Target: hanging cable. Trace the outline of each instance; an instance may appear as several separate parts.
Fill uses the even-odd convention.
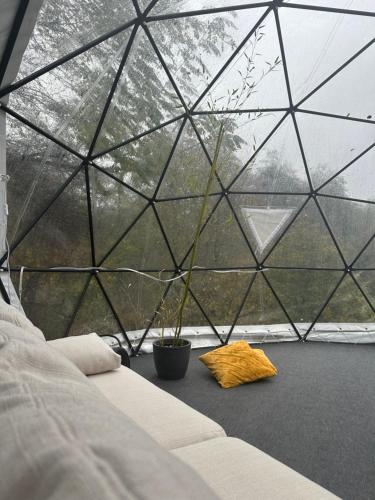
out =
[[[130,268],[122,267],[120,268],[110,269],[114,272],[121,271],[134,273],[158,282],[167,283],[182,279],[189,271],[185,271],[174,277],[165,279],[159,278],[147,273]],[[71,271],[86,272],[95,271],[100,272],[107,271],[107,269],[102,267],[87,267],[83,268],[71,267],[53,267],[48,270],[57,272],[62,271],[66,272]],[[248,269],[250,270],[242,269],[216,270],[207,269],[207,272],[218,273],[241,273],[252,274],[267,271],[267,269],[255,270],[257,269]],[[18,292],[20,303],[22,299],[23,279],[24,271],[28,269],[26,266],[21,266],[19,279]],[[197,269],[205,270],[206,268],[199,266],[194,266],[192,270]],[[10,274],[10,267],[9,272]]]
[[[19,283],[18,292],[20,304],[22,305],[22,300],[23,282],[23,275],[25,268],[25,266],[22,266],[20,270]]]
[[[7,256],[7,260],[8,278],[7,285],[8,293],[9,301],[10,299],[10,285],[11,281],[10,276],[10,249],[8,240],[6,235],[5,237],[5,240]]]
[[[10,180],[10,176],[3,172],[0,176],[0,182],[5,184],[3,190],[1,194],[3,199],[3,206],[1,228],[2,226],[1,242],[1,246],[2,252],[5,245],[5,247],[7,258],[6,262],[8,271],[8,278],[5,289],[8,295],[9,301],[11,296],[10,267],[10,250],[8,241],[7,237],[8,223],[7,225],[9,213],[7,201],[7,184]],[[4,288],[5,286],[3,282]]]

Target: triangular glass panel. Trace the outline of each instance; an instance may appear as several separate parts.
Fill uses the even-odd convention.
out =
[[[191,199],[183,199],[157,203],[157,210],[161,220],[162,224],[167,236],[177,263],[180,263],[193,243],[203,200],[203,198],[198,199],[195,198]],[[208,204],[203,224],[211,213],[214,206],[218,200],[218,196],[210,196],[208,200]]]
[[[240,113],[220,114],[194,115],[194,121],[210,155],[213,159],[220,126],[223,122],[224,128],[224,135],[219,154],[217,171],[224,185],[228,185],[239,171],[246,163],[254,153],[259,146],[266,138],[283,116],[283,113],[269,113],[256,112],[252,113]]]
[[[260,254],[269,246],[271,242],[275,240],[276,236],[282,233],[283,229],[288,223],[294,214],[294,210],[291,208],[277,208],[271,207],[267,208],[251,207],[243,207],[242,212],[251,232],[257,243],[257,252]]]
[[[179,279],[174,281],[169,290],[167,295],[162,303],[152,327],[154,329],[159,329],[159,332],[162,333],[163,328],[171,328],[172,332],[164,332],[165,335],[170,335],[176,327],[178,312],[184,292],[184,288],[185,286],[181,279]],[[183,326],[193,327],[194,326],[200,327],[209,325],[209,323],[202,312],[199,308],[191,294],[189,293],[187,301],[184,308],[182,322]],[[209,331],[212,335],[212,330]]]
[[[106,0],[105,9],[101,3],[88,1],[73,2],[67,0],[56,2],[44,1],[39,12],[37,22],[32,34],[25,52],[17,79],[21,79],[41,68],[85,45],[98,37],[135,18],[135,12],[132,0]]]
[[[6,155],[7,173],[9,177],[7,185],[7,201],[9,208],[9,213],[7,221],[7,236],[10,246],[17,237],[26,229],[54,196],[57,191],[64,183],[81,161],[70,153],[23,124],[7,115],[7,140]]]
[[[112,84],[129,38],[129,30],[98,45],[10,93],[9,105],[21,115],[73,148],[84,154],[88,151]]]
[[[150,324],[155,310],[163,294],[167,284],[162,282],[156,281],[149,278],[132,273],[124,272],[118,272],[116,273],[103,273],[100,277],[102,283],[120,319],[127,331],[139,330],[147,328]],[[167,279],[171,277],[170,273],[159,273],[161,274],[150,273],[150,276],[161,279]]]
[[[202,10],[206,9],[224,7],[236,5],[242,5],[247,4],[258,3],[258,0],[205,0],[197,2],[197,0],[175,0],[172,2],[169,0],[159,0],[156,5],[151,12],[152,15],[159,14],[163,14],[172,13],[193,11],[198,9]]]
[[[310,200],[303,209],[285,233],[265,262],[266,266],[308,267],[327,268],[343,268],[343,262],[337,250],[321,215],[314,201]]]
[[[10,259],[11,265],[34,267],[71,266],[83,267],[92,265],[90,247],[90,237],[85,180],[83,172],[77,175],[54,202],[22,241],[12,253]]]
[[[374,116],[373,99],[375,92],[375,86],[374,79],[368,77],[369,68],[373,68],[375,56],[375,46],[373,45],[368,48],[345,68],[306,101],[303,105],[306,109],[315,110],[346,116],[351,116],[366,119],[370,119]],[[375,29],[375,23],[373,20],[372,33]],[[351,26],[350,31],[354,30]]]
[[[374,19],[370,17],[357,15],[352,16],[339,13],[297,9],[285,8],[279,10],[280,20],[288,68],[288,72],[294,103],[300,100],[316,87],[360,49],[373,38],[375,26]],[[327,2],[327,0],[313,1],[303,0],[299,3],[344,8],[348,3],[340,0]],[[355,9],[352,1],[350,8]],[[370,4],[373,0],[367,0]],[[337,97],[341,97],[338,92]]]
[[[158,198],[177,197],[204,194],[208,180],[211,166],[209,161],[190,122],[187,122],[177,144],[159,190]],[[210,193],[222,191],[215,177],[211,184]]]
[[[55,272],[25,272],[23,275],[22,286],[22,305],[27,316],[37,327],[41,329],[47,340],[51,340],[63,337],[69,326],[76,307],[88,278],[87,274],[75,272],[70,273],[66,272],[61,273]],[[19,281],[19,273],[12,273],[12,280],[17,289]]]
[[[252,192],[256,191],[273,192],[309,192],[309,186],[305,168],[293,121],[290,115],[272,135],[231,188],[235,191],[248,191]]]
[[[240,314],[235,325],[244,325],[248,326],[257,325],[265,325],[290,324],[288,319],[267,283],[261,274],[257,274],[251,288]],[[270,329],[265,333],[260,333],[260,340],[265,339],[269,340],[274,336]],[[277,336],[275,336],[275,340],[277,340]]]
[[[139,191],[151,196],[155,189],[174,143],[178,130],[181,125],[181,120],[171,124],[131,142],[126,145],[111,152],[95,159],[95,163]]]
[[[329,182],[320,192],[322,193],[334,195],[345,193],[348,198],[353,198],[372,201],[375,201],[375,192],[374,188],[375,184],[375,171],[374,167],[375,161],[375,147],[356,161],[340,174]]]
[[[338,271],[299,270],[267,269],[267,278],[271,284],[281,302],[298,329],[304,330],[305,327],[313,322],[326,301],[341,277],[343,273]]]
[[[300,206],[307,198],[303,196],[283,195],[229,195],[245,233],[258,259],[264,258],[270,250],[280,238]]]
[[[143,10],[147,8],[151,2],[151,0],[138,0],[139,7],[140,7],[142,11]]]
[[[156,42],[171,73],[188,105],[192,105],[197,99],[230,56],[263,14],[266,9],[262,8],[217,13],[173,19],[163,20],[150,24],[150,30]]]
[[[303,113],[297,113],[297,121],[310,174],[315,188],[317,188],[328,179],[355,158],[373,143],[374,139],[374,126],[370,124]],[[338,186],[338,192],[334,194],[345,196],[345,186]]]
[[[315,6],[329,7],[334,8],[338,8],[350,10],[360,10],[370,12],[375,12],[374,4],[372,0],[350,0],[349,4],[346,0],[286,0],[291,1],[296,4],[301,4]]]
[[[213,111],[230,110],[276,108],[280,107],[285,108],[289,106],[282,61],[275,21],[272,16],[268,16],[260,27],[248,41],[232,63],[223,73],[201,102],[198,109]]]
[[[200,236],[197,252],[195,265],[210,268],[231,268],[255,266],[255,262],[237,221],[226,199],[222,199],[219,203],[202,232]],[[188,257],[184,265],[190,261]]]
[[[191,289],[200,304],[212,323],[218,327],[218,331],[224,333],[228,333],[240,308],[241,303],[244,298],[249,282],[249,274],[244,272],[226,273],[219,273],[202,271],[198,271],[193,274]]]
[[[182,114],[184,110],[180,101],[169,79],[144,31],[140,29],[135,36],[129,55],[105,118],[94,151],[96,153],[120,144],[124,141],[148,130]]]
[[[69,336],[78,335],[84,335],[94,332],[101,336],[107,334],[114,335],[120,333],[121,329],[96,279],[92,278],[76,315],[69,331]]]
[[[373,238],[370,243],[366,248],[357,261],[355,263],[353,267],[366,269],[367,268],[375,268],[375,238]]]
[[[319,202],[331,227],[340,248],[344,256],[348,263],[352,262],[375,232],[375,205],[325,197],[319,197]]]
[[[90,179],[92,210],[96,260],[101,260],[136,217],[147,204],[146,200],[95,168],[91,166],[89,172]]]
[[[173,270],[175,267],[162,233],[158,222],[150,206],[144,213],[133,227],[129,231],[104,262],[104,267],[117,268],[126,267],[126,268],[161,271],[167,269]]]
[[[318,323],[363,323],[370,322],[375,323],[375,314],[350,276],[346,276],[334,294],[318,319]]]
[[[371,304],[375,307],[375,271],[357,271],[353,273],[357,281],[366,295]]]

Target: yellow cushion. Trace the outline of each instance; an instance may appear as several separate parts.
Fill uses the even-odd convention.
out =
[[[256,380],[273,376],[277,374],[277,370],[261,349],[252,349],[246,341],[238,341],[238,342],[216,349],[201,356],[199,358],[210,370],[222,388],[228,388],[237,386],[247,382],[252,382]]]

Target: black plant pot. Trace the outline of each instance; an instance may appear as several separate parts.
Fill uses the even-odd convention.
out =
[[[178,343],[176,346],[176,340],[172,337],[164,337],[163,339],[156,340],[153,344],[153,348],[154,362],[158,377],[162,379],[175,380],[183,378],[185,376],[189,362],[191,347],[191,342],[184,339],[178,339]]]

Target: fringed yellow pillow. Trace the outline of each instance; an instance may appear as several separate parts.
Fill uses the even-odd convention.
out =
[[[246,341],[238,341],[238,342],[216,349],[201,356],[199,358],[209,369],[220,385],[224,388],[229,388],[249,382],[264,378],[271,377],[277,374],[277,370],[261,349],[252,349]]]

